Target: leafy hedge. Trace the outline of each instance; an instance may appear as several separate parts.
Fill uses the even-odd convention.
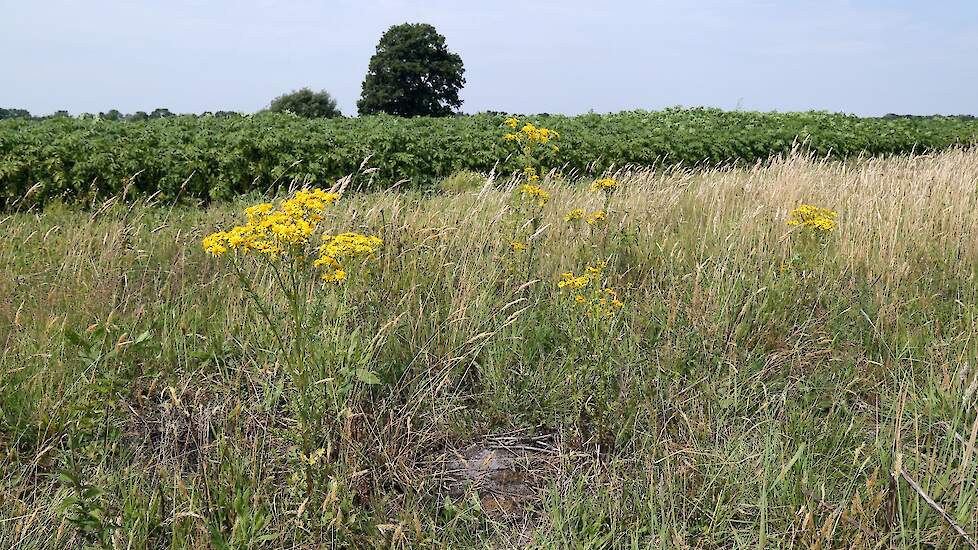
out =
[[[218,200],[300,178],[324,185],[356,171],[369,155],[367,166],[377,169],[360,181],[382,187],[404,179],[409,186],[425,186],[460,169],[488,172],[505,153],[500,140],[502,116],[485,114],[452,118],[403,119],[385,116],[313,120],[263,112],[258,115],[223,118],[183,116],[143,121],[118,121],[72,118],[0,120],[0,207],[9,206],[31,191],[27,203],[39,203],[54,197],[87,201],[126,190],[130,195],[158,193],[164,198]],[[789,151],[796,142],[818,155],[881,155],[931,151],[976,143],[978,122],[955,118],[899,119],[864,118],[818,112],[796,113],[727,112],[711,109],[672,109],[658,112],[633,111],[607,115],[537,116],[528,119],[561,133],[559,158],[566,168],[590,173],[625,164],[702,163],[753,162]],[[498,167],[504,171],[519,169],[511,160]]]

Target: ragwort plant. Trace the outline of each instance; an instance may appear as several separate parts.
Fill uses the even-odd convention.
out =
[[[526,254],[526,278],[531,278],[534,270],[535,242],[539,236],[544,208],[551,198],[551,194],[540,185],[541,175],[547,173],[543,163],[551,159],[560,149],[554,142],[559,138],[558,132],[529,123],[522,123],[518,118],[507,118],[502,125],[512,131],[502,135],[504,143],[516,149],[512,152],[523,166],[523,170],[518,174],[518,180],[523,183],[517,188],[514,198],[514,211],[518,213],[509,250],[516,256]]]
[[[823,262],[831,233],[837,229],[837,221],[838,213],[826,208],[805,204],[801,204],[790,212],[786,225],[794,229],[790,235],[790,247],[789,256],[782,266],[782,271],[789,271],[802,278],[810,278],[819,268]]]
[[[570,272],[563,273],[557,283],[559,294],[557,308],[561,313],[560,318],[564,320],[564,326],[576,365],[572,372],[572,383],[575,388],[587,388],[586,392],[579,392],[580,402],[575,404],[578,425],[585,440],[603,446],[613,443],[613,420],[609,414],[615,406],[619,394],[618,373],[613,361],[616,352],[615,345],[624,321],[623,309],[624,305],[617,290],[612,287],[606,260],[598,260],[587,265],[580,275]]]
[[[601,193],[603,202],[601,208],[590,212],[583,208],[575,208],[568,211],[564,216],[564,221],[577,226],[582,220],[589,230],[589,236],[591,240],[591,246],[597,249],[600,256],[605,259],[609,254],[608,248],[608,237],[610,205],[612,196],[619,187],[617,180],[610,178],[600,178],[591,183],[589,190],[595,193]]]
[[[220,257],[226,257],[240,284],[248,293],[274,337],[280,355],[288,368],[297,396],[298,427],[301,441],[300,463],[305,476],[305,495],[314,505],[316,487],[331,483],[317,476],[317,470],[334,448],[332,441],[322,441],[323,431],[335,432],[337,424],[350,414],[347,404],[355,383],[376,384],[380,380],[363,359],[370,357],[370,348],[360,351],[361,360],[317,361],[319,350],[311,347],[317,330],[315,313],[319,295],[334,293],[373,257],[383,242],[380,238],[352,232],[331,234],[321,230],[327,209],[340,195],[316,189],[298,191],[278,204],[263,203],[245,209],[247,224],[211,234],[202,240],[207,253]],[[285,324],[278,322],[277,304],[262,297],[252,279],[269,273],[274,286],[285,300]],[[326,336],[346,352],[346,345],[339,345],[343,335],[334,333]],[[361,345],[355,335],[351,337],[350,350]],[[324,400],[325,412],[321,414],[318,409]]]

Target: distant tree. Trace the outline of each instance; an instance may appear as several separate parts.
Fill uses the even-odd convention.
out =
[[[59,110],[50,115],[50,118],[66,118],[70,117],[70,113],[66,110]]]
[[[334,98],[325,90],[317,92],[307,88],[302,88],[275,98],[269,106],[269,111],[276,112],[290,112],[298,116],[306,118],[330,118],[342,116]]]
[[[31,118],[31,114],[27,110],[21,109],[12,109],[0,108],[0,120],[4,119],[21,118]]]
[[[361,98],[357,103],[360,114],[371,114],[381,112],[401,116],[449,116],[462,105],[459,92],[465,84],[463,63],[460,56],[448,50],[443,36],[439,34],[433,26],[426,24],[401,24],[388,29],[381,38],[374,54],[369,63],[368,72],[363,83]]]
[[[156,108],[149,114],[149,118],[154,119],[170,117],[175,116],[169,109],[163,108]]]
[[[126,116],[127,120],[136,121],[142,121],[148,119],[149,115],[144,111],[138,111]]]
[[[123,117],[122,113],[116,109],[111,109],[110,111],[101,113],[99,114],[99,118],[103,119],[108,120],[116,121],[122,119]]]

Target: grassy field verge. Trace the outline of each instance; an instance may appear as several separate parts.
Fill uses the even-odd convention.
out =
[[[308,360],[321,396],[300,403],[271,333],[227,266],[203,252],[201,237],[241,220],[244,200],[202,208],[112,201],[85,212],[59,205],[0,218],[0,548],[45,548],[101,545],[114,548],[521,547],[555,548],[908,547],[964,548],[978,536],[978,214],[978,152],[949,151],[932,155],[835,163],[795,156],[752,169],[636,171],[614,174],[620,186],[608,202],[585,186],[543,180],[552,197],[532,224],[503,180],[451,195],[390,192],[346,195],[329,210],[328,227],[377,235],[385,241],[373,264],[344,284],[309,295]],[[603,281],[623,303],[611,314],[589,316],[558,281],[603,261]],[[816,244],[786,222],[790,211],[804,202],[838,211],[837,228]],[[276,323],[284,307],[267,270],[255,270],[249,278],[269,304]],[[602,224],[564,218],[576,209],[607,212]]]

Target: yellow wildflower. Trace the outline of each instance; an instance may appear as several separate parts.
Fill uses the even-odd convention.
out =
[[[589,188],[593,191],[600,191],[609,192],[613,191],[617,188],[618,184],[616,180],[611,178],[602,178],[604,179],[599,179],[593,182]]]
[[[828,209],[806,204],[803,204],[798,207],[789,213],[789,219],[786,225],[793,226],[798,226],[811,229],[817,233],[827,233],[833,231],[837,226],[836,220],[838,213]]]
[[[257,253],[274,259],[289,250],[301,257],[300,249],[306,245],[314,232],[318,223],[323,220],[322,211],[338,199],[338,195],[318,189],[304,189],[296,192],[287,199],[282,201],[277,208],[272,203],[261,203],[245,209],[247,223],[222,232],[215,233],[205,238],[203,244],[206,251],[214,255],[221,255],[230,250],[239,250],[243,253]]]
[[[607,267],[607,262],[602,260],[597,262],[593,265],[589,264],[586,268],[586,272],[595,275],[600,275]]]
[[[270,203],[262,203],[257,205],[252,206],[245,209],[245,213],[250,224],[255,223],[274,209],[274,205]]]
[[[587,216],[585,220],[587,224],[591,225],[598,224],[606,220],[606,213],[603,211],[595,211]]]
[[[588,286],[590,279],[587,275],[577,276],[570,272],[566,272],[561,275],[561,279],[558,283],[558,288],[565,289],[563,288],[574,289],[580,289]]]
[[[537,185],[525,184],[520,187],[519,193],[528,198],[535,200],[537,207],[542,208],[550,199],[550,193]]]
[[[349,232],[333,236],[323,235],[323,244],[319,247],[320,257],[316,262],[334,260],[345,258],[371,256],[382,243],[381,238]],[[315,262],[314,265],[323,265]]]
[[[527,250],[528,246],[525,243],[517,241],[513,241],[511,244],[512,251],[517,252],[521,252]]]
[[[215,256],[220,256],[227,252],[227,234],[224,232],[216,232],[204,238],[202,243],[205,251]]]
[[[617,291],[612,288],[601,285],[602,273],[607,266],[606,262],[601,261],[595,264],[587,266],[584,274],[578,276],[571,272],[563,273],[558,283],[559,289],[570,291],[575,303],[583,308],[585,314],[589,317],[606,317],[612,315],[616,309],[620,309],[625,305],[619,298]],[[585,292],[584,289],[592,289]]]
[[[504,124],[505,125],[510,127],[511,128],[516,129],[519,124],[519,119],[515,118],[510,117],[510,118],[505,119]]]
[[[334,283],[338,284],[343,282],[346,278],[346,272],[342,269],[335,269],[335,270],[324,272],[321,278],[324,282],[329,283]]]
[[[564,217],[564,221],[570,222],[582,219],[586,214],[584,210],[580,208],[576,208],[567,212]]]
[[[326,235],[322,237],[323,244],[319,248],[319,255],[313,262],[313,266],[325,268],[321,278],[328,283],[341,283],[346,279],[347,273],[340,261],[342,259],[372,257],[383,241],[379,237],[361,235],[357,233],[348,232],[334,236]]]

